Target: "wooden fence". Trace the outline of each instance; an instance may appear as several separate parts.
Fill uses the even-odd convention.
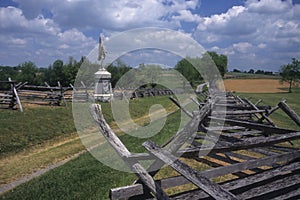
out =
[[[135,90],[131,89],[115,89],[113,93],[114,93],[114,98],[117,99],[123,99],[125,98],[130,99],[134,99],[147,97],[156,96],[162,96],[169,95],[186,93],[186,91],[182,89],[178,89],[172,90],[168,89],[156,88],[153,88],[149,89],[139,89]]]
[[[300,199],[300,150],[293,146],[293,140],[300,139],[300,131],[279,127],[268,117],[278,109],[282,109],[296,124],[300,125],[300,118],[284,101],[280,102],[275,107],[261,106],[243,98],[228,93],[225,98],[216,94],[207,94],[200,97],[203,101],[192,99],[200,108],[192,113],[186,110],[174,98],[170,99],[183,110],[191,119],[184,128],[173,135],[164,145],[160,146],[149,140],[143,144],[148,153],[131,153],[107,124],[102,114],[100,105],[96,104],[91,105],[90,111],[100,131],[119,155],[137,176],[137,180],[131,185],[110,189],[110,199],[184,199],[188,200],[199,199],[296,199]],[[165,164],[169,166],[179,175],[158,179],[154,177]],[[144,160],[153,160],[151,165],[147,170],[139,163]],[[209,126],[211,119],[215,121],[224,122],[224,126]],[[196,170],[200,166],[207,166],[207,170]],[[223,112],[217,109],[226,107],[227,111]],[[212,149],[209,141],[216,143]],[[177,192],[167,193],[170,188]],[[225,115],[225,119],[219,116]],[[207,140],[203,142],[204,136]],[[176,158],[180,154],[180,159]]]
[[[65,96],[66,91],[72,90],[72,88],[70,87],[62,87],[58,81],[58,86],[51,86],[45,82],[45,86],[42,86],[28,85],[26,81],[25,83],[19,83],[15,90],[17,90],[21,100],[24,103],[34,104],[43,105],[51,105],[55,106],[66,105],[66,101]]]
[[[3,109],[17,109],[17,106],[22,113],[23,111],[22,104],[21,104],[16,88],[15,89],[16,82],[12,81],[13,80],[9,80],[7,81],[0,81],[0,88],[2,89],[0,92],[0,108]]]

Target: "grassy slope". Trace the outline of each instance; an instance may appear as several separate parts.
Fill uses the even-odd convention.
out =
[[[102,164],[94,158],[89,153],[85,153],[78,158],[68,163],[63,166],[53,170],[40,177],[33,180],[18,187],[12,191],[7,193],[0,198],[5,199],[108,199],[108,192],[110,188],[131,184],[135,179],[136,176],[130,173],[120,172],[112,169]],[[160,134],[150,138],[160,144],[167,138],[175,132],[179,128],[176,125],[180,116],[180,112],[177,112],[169,116],[166,124]],[[140,144],[147,139],[137,139],[127,135],[123,135],[119,137],[132,151],[141,151],[143,150]]]
[[[133,174],[125,173],[110,169],[96,160],[87,153],[78,158],[42,176],[16,188],[13,192],[10,192],[2,196],[3,199],[108,199],[108,192],[110,188],[131,184],[135,177]],[[254,103],[255,101],[261,98],[265,104],[269,104],[274,106],[283,98],[287,99],[290,106],[298,113],[300,113],[300,106],[298,102],[300,98],[300,92],[298,89],[296,93],[288,94],[289,93],[275,94],[239,94],[243,97],[251,97]],[[176,123],[178,122],[179,112],[177,112],[168,117],[168,121],[161,133],[162,137],[158,135],[152,139],[160,143],[177,129]],[[119,137],[128,147],[138,151],[143,150],[139,146],[136,150],[136,147],[145,140],[143,139],[137,140],[127,135],[123,135]],[[277,111],[272,117],[273,120],[283,126],[291,128],[291,126],[296,126],[282,113]]]
[[[65,107],[44,107],[40,106],[38,107],[25,107],[24,113],[14,110],[0,110],[0,158],[9,154],[15,153],[34,146],[56,138],[69,136],[76,131],[75,129],[72,117],[71,106]]]

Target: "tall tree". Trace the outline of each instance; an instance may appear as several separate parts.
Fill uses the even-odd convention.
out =
[[[285,82],[289,83],[289,93],[293,92],[292,91],[292,86],[298,85],[297,84],[300,80],[300,63],[296,58],[292,58],[292,63],[290,63],[286,65],[281,66],[280,72],[281,78],[281,82]]]
[[[20,82],[26,82],[26,81],[30,84],[38,85],[37,76],[37,68],[35,64],[33,62],[29,61],[23,63],[18,66],[19,71],[17,77],[16,75],[16,80]]]
[[[220,54],[220,55],[213,51],[212,52],[208,52],[208,53],[211,57],[212,59],[215,63],[222,77],[224,77],[224,76],[227,71],[227,69],[228,59],[226,55]]]

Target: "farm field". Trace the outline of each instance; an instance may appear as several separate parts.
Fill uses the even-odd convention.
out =
[[[233,92],[233,91],[237,92],[248,93],[276,93],[285,92],[287,91],[283,89],[288,87],[288,83],[281,84],[278,79],[225,79],[224,81],[224,85],[227,91]]]
[[[60,167],[53,170],[16,188],[0,197],[3,199],[108,199],[108,192],[110,188],[131,184],[135,179],[135,175],[129,173],[121,172],[111,169],[98,161],[88,153],[84,153],[84,154]],[[255,102],[262,98],[263,102],[259,105],[269,105],[274,106],[283,99],[286,99],[289,105],[298,113],[300,113],[300,107],[299,103],[300,95],[300,89],[294,89],[294,93],[288,93],[284,92],[278,93],[236,93],[241,97],[246,97]],[[159,135],[155,136],[151,139],[159,144],[163,143],[164,139],[173,133],[178,127],[178,118],[181,113],[177,111],[169,116],[166,125]],[[140,144],[150,138],[137,140],[137,139],[127,135],[120,135],[120,138],[131,151],[144,151]],[[286,115],[283,112],[277,111],[271,115],[271,119],[280,124],[280,126],[299,129],[294,123],[290,121]],[[162,100],[167,102],[167,96]],[[163,176],[163,174],[158,174],[158,176]],[[168,169],[162,171],[168,172]],[[295,145],[300,146],[297,142]],[[207,166],[203,166],[205,169]]]

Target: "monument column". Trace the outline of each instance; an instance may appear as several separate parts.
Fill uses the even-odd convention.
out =
[[[95,73],[95,87],[94,96],[95,100],[103,102],[109,102],[112,100],[113,96],[111,84],[111,73],[108,72],[103,65],[103,62],[106,56],[106,52],[104,48],[103,42],[101,36],[99,38],[98,61],[100,62],[100,66],[99,70]]]

